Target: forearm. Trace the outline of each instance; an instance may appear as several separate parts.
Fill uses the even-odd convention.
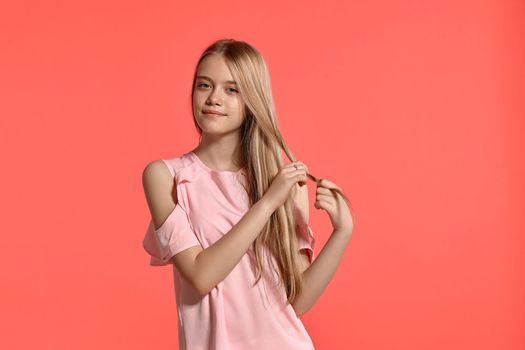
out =
[[[272,207],[268,205],[263,198],[253,205],[231,230],[213,244],[199,253],[196,258],[197,283],[204,294],[208,293],[231,272],[248,250],[261,231],[273,212]]]
[[[325,245],[310,266],[303,272],[304,286],[302,293],[296,299],[293,304],[293,308],[299,316],[309,310],[315,303],[327,286],[332,278],[341,260],[350,238],[351,233],[334,231]]]

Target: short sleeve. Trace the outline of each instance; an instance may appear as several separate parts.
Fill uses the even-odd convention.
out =
[[[307,224],[299,222],[297,226],[298,250],[307,249],[308,253],[309,261],[311,264],[315,258],[315,250],[314,252],[315,244],[315,238],[311,227]]]
[[[151,256],[150,261],[150,265],[156,266],[160,266],[168,264],[170,259],[178,253],[193,246],[202,246],[193,230],[192,229],[187,215],[183,208],[177,203],[171,213],[160,227],[155,231],[153,222],[151,219],[143,241],[143,246],[146,251]]]
[[[294,203],[294,213],[296,220],[296,231],[298,243],[298,250],[306,249],[308,252],[309,262],[312,263],[315,258],[315,238],[313,232],[311,228],[300,213],[298,206]]]

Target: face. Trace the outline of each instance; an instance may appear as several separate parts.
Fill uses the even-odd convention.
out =
[[[237,85],[233,82],[233,78],[222,56],[212,54],[203,59],[198,67],[194,93],[193,94],[193,107],[194,115],[198,124],[204,133],[215,134],[225,134],[238,131],[243,121],[243,102]],[[208,111],[216,111],[222,115],[205,113]]]

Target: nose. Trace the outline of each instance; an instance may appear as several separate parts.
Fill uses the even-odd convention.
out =
[[[218,89],[213,89],[207,99],[207,103],[210,104],[221,104],[223,99],[223,98]]]

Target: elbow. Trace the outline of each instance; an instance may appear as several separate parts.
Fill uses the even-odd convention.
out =
[[[196,255],[194,264],[193,268],[190,272],[185,275],[186,279],[193,289],[195,293],[202,297],[206,296],[210,291],[209,284],[204,280],[203,275],[200,271],[197,265],[197,259],[199,255]]]
[[[193,284],[194,288],[199,294],[202,298],[203,297],[207,295],[212,291],[215,286],[210,286],[210,285],[199,280],[195,280]]]
[[[202,297],[208,295],[216,286],[216,284],[210,283],[207,277],[207,273],[203,271],[200,267],[196,266],[193,274],[194,277],[192,281],[192,284],[196,292]],[[195,263],[198,265],[198,262]],[[197,257],[198,258],[199,254]]]
[[[195,280],[194,280],[192,284],[196,292],[202,297],[206,296],[210,291],[209,288],[199,281]]]
[[[209,294],[211,290],[207,289],[201,290],[203,289],[199,290],[200,296],[203,297]]]

